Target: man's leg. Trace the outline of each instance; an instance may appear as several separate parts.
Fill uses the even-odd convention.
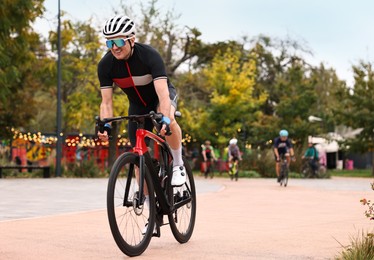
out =
[[[278,178],[280,174],[280,163],[278,162],[277,161],[275,167],[276,165],[275,169],[276,167],[276,174]]]
[[[316,176],[317,176],[318,166],[316,161],[314,159],[312,162],[313,169],[312,167],[313,171],[313,175]]]
[[[166,140],[170,146],[173,158],[173,172],[172,185],[178,186],[183,184],[186,180],[186,174],[182,157],[182,132],[180,127],[176,121],[174,115],[176,110],[174,106],[171,106],[170,114],[169,117],[171,121],[170,125],[170,129],[172,133],[170,136],[166,136]]]
[[[171,119],[170,127],[172,134],[173,135],[167,136],[166,135],[166,139],[168,143],[173,150],[176,150],[181,149],[182,132],[181,129],[174,116],[175,112],[176,111],[174,106],[171,106],[170,114],[169,118]],[[182,155],[182,150],[181,153]]]

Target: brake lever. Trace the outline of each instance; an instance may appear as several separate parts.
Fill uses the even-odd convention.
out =
[[[153,116],[151,118],[156,129],[158,134],[160,134],[161,128],[162,130],[163,123],[158,122],[163,118],[163,114],[161,113],[156,113],[153,111],[152,110],[149,114]],[[166,126],[166,136],[170,136],[172,133],[169,125],[165,124]]]
[[[94,130],[96,134],[99,130],[100,133],[104,133],[104,122],[100,120],[100,117],[99,116],[95,116],[96,125],[95,124],[95,128],[98,128]]]

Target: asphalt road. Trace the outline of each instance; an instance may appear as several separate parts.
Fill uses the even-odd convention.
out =
[[[349,243],[351,238],[360,234],[364,231],[373,231],[373,224],[364,215],[365,207],[358,201],[364,197],[370,199],[374,196],[369,179],[351,178],[334,178],[326,180],[302,180],[290,179],[288,188],[281,187],[272,179],[240,179],[237,183],[225,178],[203,179],[197,176],[197,220],[193,236],[187,244],[180,244],[174,239],[168,226],[161,227],[161,237],[152,239],[150,246],[139,259],[332,259]],[[50,179],[0,179],[0,259],[128,259],[116,246],[109,229],[105,208],[106,179],[72,179],[52,178]]]

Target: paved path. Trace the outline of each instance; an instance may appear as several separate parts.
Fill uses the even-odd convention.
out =
[[[288,188],[281,187],[272,179],[240,179],[237,183],[223,178],[205,180],[198,177],[196,181],[198,194],[198,212],[194,234],[188,243],[181,245],[174,239],[168,226],[163,226],[161,238],[155,238],[140,259],[331,259],[341,251],[341,244],[348,245],[351,237],[359,234],[363,231],[373,230],[373,224],[363,214],[366,208],[359,203],[360,199],[365,197],[370,199],[374,197],[370,184],[371,180],[355,178],[335,178],[327,180],[290,180]],[[128,259],[116,246],[109,229],[105,208],[106,179],[50,179],[0,179],[0,259]]]

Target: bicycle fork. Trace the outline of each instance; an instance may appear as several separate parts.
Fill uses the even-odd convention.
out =
[[[144,172],[144,157],[145,156],[141,155],[139,157],[139,181],[138,179],[139,185],[139,200],[138,202],[139,204],[135,206],[138,207],[139,207],[144,204],[145,199],[144,180],[145,179]]]
[[[126,185],[124,197],[123,202],[123,206],[126,207],[130,207],[139,208],[143,205],[144,205],[145,198],[144,187],[145,187],[144,182],[144,177],[145,179],[144,172],[144,156],[139,156],[139,171],[138,176],[135,172],[136,182],[137,182],[139,186],[139,190],[137,196],[133,198],[133,201],[129,201],[129,194],[132,180],[133,180],[135,169],[135,164],[131,164],[129,169],[128,170]]]

